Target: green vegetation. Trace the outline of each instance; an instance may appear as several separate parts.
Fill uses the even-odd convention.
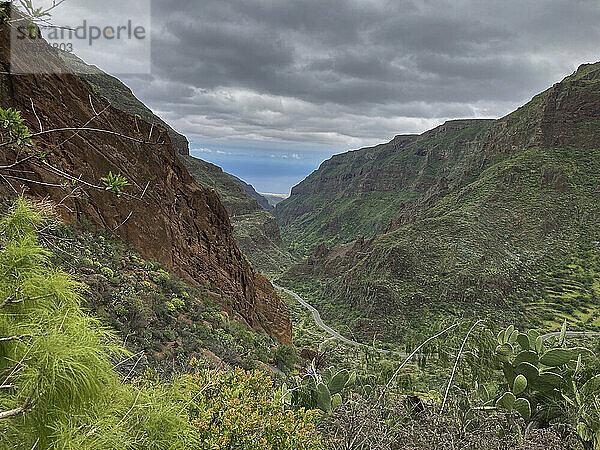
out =
[[[312,364],[308,375],[300,370],[281,387],[273,387],[271,380],[258,372],[209,370],[194,356],[189,361],[190,375],[175,375],[168,383],[148,366],[142,375],[124,379],[115,370],[131,355],[117,343],[115,334],[82,309],[83,298],[94,292],[51,264],[57,257],[41,246],[58,233],[75,247],[92,249],[103,255],[92,262],[94,276],[105,277],[101,284],[126,284],[125,273],[116,266],[109,267],[107,255],[117,256],[122,268],[123,257],[148,270],[146,283],[179,284],[158,267],[118,248],[108,238],[83,231],[65,237],[69,229],[56,224],[28,201],[20,199],[0,223],[0,269],[4,275],[1,280],[0,339],[0,446],[21,448],[188,448],[287,449],[366,448],[384,437],[400,446],[419,442],[425,423],[442,449],[450,442],[472,443],[472,448],[500,448],[510,442],[516,445],[528,442],[552,444],[561,426],[564,442],[579,442],[592,449],[598,421],[593,407],[600,394],[595,382],[600,365],[594,353],[578,347],[565,348],[565,331],[556,341],[556,348],[549,342],[538,349],[539,379],[550,372],[565,379],[563,396],[552,396],[554,404],[534,402],[538,392],[534,381],[508,380],[500,369],[507,361],[518,370],[524,349],[539,341],[533,332],[519,333],[512,327],[500,334],[500,346],[489,328],[466,323],[450,326],[439,324],[438,340],[427,339],[426,345],[406,344],[406,351],[413,351],[413,361],[398,355],[377,356],[359,348],[352,364],[364,367],[355,373],[339,367],[345,363],[331,359],[323,369]],[[533,427],[512,414],[523,409],[514,402],[499,400],[499,408],[480,408],[492,399],[505,398],[507,390],[530,402],[532,413],[528,419]],[[188,289],[181,289],[164,304],[165,312],[182,313],[192,301]],[[554,413],[550,416],[533,413],[544,410],[550,404]],[[474,445],[476,435],[486,435],[485,444]],[[306,412],[305,407],[321,409],[321,413]],[[571,378],[577,390],[568,390]],[[362,444],[352,446],[357,435]],[[479,393],[487,392],[485,401]]]
[[[301,378],[297,377],[292,380],[294,385],[290,387],[285,383],[282,386],[282,401],[287,405],[309,409],[319,409],[327,414],[343,403],[345,396],[347,399],[350,393],[350,389],[356,380],[356,372],[349,373],[347,370],[341,370],[334,374],[330,368],[326,368],[319,374],[313,365],[308,374]]]
[[[164,373],[189,370],[189,361],[193,358],[203,361],[203,365],[216,368],[234,366],[250,369],[277,359],[278,344],[264,332],[254,332],[223,311],[232,301],[219,290],[209,285],[193,286],[165,271],[157,262],[143,258],[137,251],[105,231],[98,231],[81,218],[78,224],[70,226],[55,222],[40,234],[43,243],[53,250],[51,257],[53,263],[85,285],[84,305],[113,329],[119,332],[127,348],[136,355],[119,368],[126,375],[137,361],[136,371],[141,373],[147,366]],[[138,363],[138,355],[143,355]]]
[[[546,426],[555,419],[565,420],[571,409],[576,421],[577,434],[586,446],[592,441],[596,441],[596,446],[600,445],[600,420],[593,412],[600,381],[597,364],[589,364],[596,359],[594,353],[585,347],[566,347],[566,336],[567,324],[565,320],[555,346],[544,342],[542,337],[534,330],[530,330],[526,333],[520,333],[511,326],[499,332],[496,352],[501,363],[507,390],[496,401],[496,407],[517,412],[525,422],[536,421]]]
[[[600,151],[588,135],[564,130],[562,142],[552,130],[547,136],[543,124],[576,114],[570,110],[552,110],[559,103],[561,108],[578,108],[554,100],[568,89],[587,98],[597,93],[599,66],[581,68],[586,74],[568,78],[500,121],[452,121],[420,136],[398,137],[388,144],[335,156],[293,190],[295,194],[276,208],[285,242],[309,254],[319,242],[331,245],[359,237],[350,233],[354,230],[370,238],[331,247],[320,246],[313,256],[289,269],[278,281],[314,303],[328,323],[347,326],[364,341],[385,337],[387,342],[400,343],[443,317],[489,317],[507,326],[510,322],[528,328],[557,329],[566,318],[571,328],[596,330],[599,325],[598,267],[600,224],[599,211]],[[390,225],[383,228],[376,224],[386,222],[374,211],[389,211],[379,203],[390,197]]]
[[[460,176],[462,170],[466,169],[472,151],[477,142],[477,136],[482,135],[493,122],[485,120],[465,120],[450,122],[420,136],[398,136],[389,143],[333,156],[291,191],[293,195],[276,206],[275,215],[281,227],[283,240],[287,245],[306,255],[310,254],[318,244],[336,245],[349,242],[363,236],[368,238],[387,229],[391,221],[395,221],[410,210],[410,206],[425,195],[431,195],[433,191],[444,189],[439,183],[447,178]]]
[[[17,111],[11,108],[5,109],[0,109],[0,122],[3,129],[5,130],[9,137],[10,142],[14,142],[18,145],[24,145],[28,146],[32,145],[31,135],[27,126],[23,123],[24,120],[21,116],[20,111]]]
[[[179,448],[303,449],[324,448],[315,437],[311,423],[314,416],[301,410],[284,412],[267,378],[259,373],[214,371],[198,368],[194,375],[179,376],[169,383],[161,382],[150,371],[129,383],[123,383],[114,368],[116,358],[123,358],[127,352],[116,343],[115,334],[82,310],[83,285],[49,264],[50,252],[41,247],[38,235],[47,225],[42,213],[28,201],[20,199],[1,222],[0,279],[0,390],[0,445],[4,448],[146,448],[150,449]]]
[[[101,178],[106,190],[108,190],[112,192],[118,196],[122,195],[124,187],[131,185],[123,175],[119,174],[113,174],[110,170],[107,176]]]

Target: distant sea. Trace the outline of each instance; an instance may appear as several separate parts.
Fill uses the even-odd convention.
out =
[[[289,194],[292,187],[297,184],[319,167],[322,162],[338,152],[280,150],[253,148],[229,148],[208,146],[192,143],[190,152],[192,156],[199,158],[221,167],[224,171],[232,174],[253,185],[257,192],[284,194]]]

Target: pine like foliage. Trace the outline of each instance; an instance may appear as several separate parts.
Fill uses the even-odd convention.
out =
[[[40,209],[21,197],[13,206],[10,213],[0,223],[0,448],[123,449],[246,448],[292,448],[305,449],[322,448],[315,438],[310,415],[302,411],[283,414],[281,404],[275,398],[267,377],[239,371],[234,374],[201,370],[194,376],[184,376],[167,385],[149,376],[124,384],[110,362],[127,352],[116,344],[115,335],[81,308],[83,286],[49,264],[49,252],[39,244],[37,232],[48,224]]]

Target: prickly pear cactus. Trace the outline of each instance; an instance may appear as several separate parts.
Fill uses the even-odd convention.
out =
[[[295,379],[295,387],[289,388],[286,383],[282,386],[281,397],[283,404],[292,407],[302,407],[308,409],[319,409],[325,413],[329,413],[336,407],[342,404],[345,397],[344,392],[349,390],[356,380],[356,372],[350,373],[346,370],[341,370],[334,375],[330,369],[325,369],[319,374],[312,367],[310,373],[301,378]]]
[[[511,325],[497,334],[498,344],[495,354],[501,365],[507,388],[496,400],[496,408],[517,412],[527,422],[538,416],[543,416],[545,420],[551,420],[557,402],[562,402],[566,398],[575,397],[573,378],[583,359],[594,356],[590,350],[578,347],[566,348],[566,321],[551,349],[536,330],[530,330],[525,333],[520,332]]]

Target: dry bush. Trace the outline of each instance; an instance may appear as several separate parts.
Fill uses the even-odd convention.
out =
[[[405,399],[393,401],[378,402],[376,394],[368,398],[344,403],[320,423],[320,431],[335,442],[333,448],[348,450],[428,450],[483,449],[487,450],[504,449],[537,450],[578,450],[582,448],[573,435],[559,427],[539,429],[522,430],[522,438],[516,429],[509,430],[507,418],[503,414],[476,413],[471,424],[467,425],[459,408],[454,404],[449,405],[448,411],[442,415],[437,412],[438,408],[418,402],[409,402]]]

